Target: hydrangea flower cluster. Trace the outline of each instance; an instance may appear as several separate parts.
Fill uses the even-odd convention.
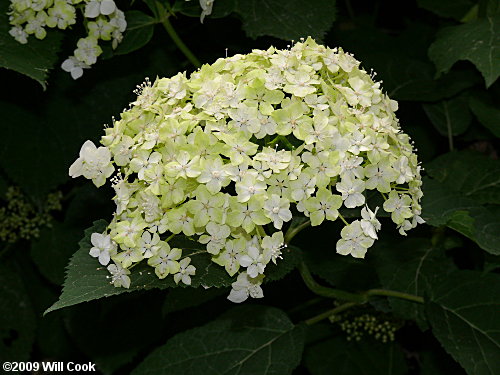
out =
[[[336,247],[339,254],[363,258],[376,239],[381,226],[377,218],[379,207],[369,209],[366,198],[368,191],[378,191],[385,200],[382,209],[389,213],[402,234],[422,222],[420,200],[422,195],[420,169],[408,135],[402,133],[395,114],[397,103],[387,97],[352,55],[320,45],[308,38],[283,51],[272,48],[221,59],[194,72],[189,79],[182,72],[171,78],[161,78],[152,83],[148,80],[137,91],[138,97],[113,125],[107,128],[98,148],[89,140],[83,145],[80,156],[70,168],[71,177],[84,176],[100,187],[116,171],[112,184],[115,191],[116,212],[107,233],[100,234],[91,253],[103,264],[114,261],[109,267],[114,285],[129,287],[128,268],[139,262],[146,261],[161,279],[172,274],[176,281],[189,284],[196,271],[180,249],[170,247],[168,240],[174,235],[186,235],[206,245],[206,254],[232,276],[239,274],[228,298],[235,302],[263,296],[261,285],[267,264],[279,262],[284,244],[284,231],[294,215],[308,217],[313,227],[340,218],[345,224]],[[360,219],[349,222],[338,212],[342,208],[359,209]]]
[[[121,41],[127,25],[124,13],[117,8],[114,0],[11,0],[9,15],[9,20],[12,27],[9,32],[18,42],[24,44],[28,42],[28,36],[33,35],[38,39],[44,39],[46,35],[46,28],[57,28],[63,30],[76,23],[77,9],[82,8],[84,16],[84,25],[89,34],[84,38],[79,39],[73,56],[68,57],[62,64],[62,69],[70,73],[73,79],[79,79],[83,74],[83,69],[87,69],[96,62],[98,56],[103,53],[98,40],[111,41],[114,50]]]

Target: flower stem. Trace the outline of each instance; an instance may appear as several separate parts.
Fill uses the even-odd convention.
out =
[[[324,297],[331,298],[348,301],[356,303],[362,303],[366,302],[368,298],[367,295],[359,294],[352,293],[340,290],[322,286],[315,281],[305,263],[301,262],[298,267],[300,273],[304,282],[309,289],[316,294]]]
[[[169,16],[162,18],[162,24],[169,35],[173,41],[180,50],[191,63],[197,68],[201,67],[201,63],[181,39],[173,27],[169,20]]]
[[[349,224],[345,219],[340,213],[338,213],[338,217],[343,221],[345,225],[349,225]]]
[[[366,291],[357,293],[353,293],[328,287],[323,286],[317,283],[304,262],[300,262],[298,269],[306,285],[311,291],[320,296],[348,301],[360,304],[368,301],[369,297],[374,296],[382,296],[393,297],[406,300],[411,302],[424,303],[424,299],[422,297],[402,292],[382,289],[370,289]]]
[[[383,296],[394,297],[407,300],[410,301],[420,303],[424,303],[424,299],[421,297],[406,293],[396,291],[381,289],[371,289],[363,293],[368,296]]]
[[[305,228],[309,226],[311,224],[310,220],[308,220],[303,223],[297,226],[292,228],[292,227],[288,229],[287,233],[285,235],[284,240],[285,244],[289,244],[294,237],[301,231]]]
[[[322,320],[328,318],[333,315],[337,314],[350,308],[359,304],[355,302],[348,302],[329,310],[324,312],[320,314],[305,321],[306,326],[307,325],[311,325],[317,323]]]

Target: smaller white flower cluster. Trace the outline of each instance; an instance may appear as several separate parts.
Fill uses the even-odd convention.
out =
[[[90,140],[83,145],[80,156],[70,168],[71,177],[84,176],[100,186],[117,170],[113,183],[116,212],[107,232],[119,249],[109,254],[115,265],[110,266],[113,283],[127,286],[126,268],[145,260],[160,278],[173,274],[176,282],[188,283],[195,270],[180,249],[170,248],[167,240],[180,233],[207,246],[198,256],[205,256],[224,268],[230,276],[238,275],[228,299],[235,302],[262,297],[261,285],[267,265],[280,259],[286,230],[293,216],[307,217],[313,226],[340,219],[345,225],[336,246],[337,253],[362,258],[377,238],[381,225],[377,218],[378,207],[368,208],[368,195],[379,194],[384,201],[382,208],[387,212],[402,234],[422,222],[420,200],[422,196],[420,168],[409,137],[402,132],[394,112],[398,107],[353,57],[339,49],[329,49],[309,39],[285,50],[270,49],[221,59],[196,71],[189,78],[183,73],[140,85],[137,99],[106,132],[98,149]],[[341,214],[341,208],[359,210],[360,219],[348,222]]]
[[[73,79],[79,79],[83,74],[83,69],[87,69],[96,62],[98,56],[103,53],[98,40],[111,41],[114,50],[121,41],[127,25],[124,13],[117,8],[114,0],[11,0],[9,15],[9,20],[12,27],[9,32],[19,43],[26,44],[30,35],[34,35],[38,39],[44,39],[47,33],[46,28],[57,28],[63,30],[76,23],[77,11],[78,7],[83,10],[85,26],[89,34],[84,38],[80,38],[73,54],[62,63],[62,69],[70,73]]]

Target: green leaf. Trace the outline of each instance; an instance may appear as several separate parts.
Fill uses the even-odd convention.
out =
[[[284,2],[280,0],[237,0],[235,10],[243,18],[243,28],[248,36],[253,38],[266,35],[275,37],[286,40],[298,40],[302,37],[306,38],[309,36],[321,41],[326,33],[330,28],[335,20],[336,14],[335,0],[311,0],[307,1],[297,0],[291,0]]]
[[[427,344],[424,351],[418,351],[420,372],[419,375],[447,375],[451,374],[456,375],[465,375],[466,373],[462,367],[458,363],[454,361],[452,357],[445,352],[437,340],[433,340],[428,344]]]
[[[159,23],[154,18],[140,11],[133,10],[125,13],[125,15],[127,22],[127,28],[122,41],[114,52],[115,55],[121,55],[130,53],[141,48],[149,42],[153,36],[155,23]]]
[[[58,301],[51,306],[45,313],[76,304],[136,290],[147,290],[155,288],[163,289],[180,286],[185,287],[184,284],[178,286],[171,277],[161,280],[156,276],[152,267],[142,263],[133,268],[130,275],[131,283],[130,289],[117,288],[110,284],[108,278],[109,274],[105,267],[101,266],[96,259],[89,256],[89,251],[92,246],[90,240],[91,234],[95,232],[103,232],[107,224],[104,220],[94,222],[94,226],[86,230],[84,238],[79,243],[80,248],[72,257],[67,268],[67,273],[62,293]],[[178,236],[169,242],[172,246],[183,249],[183,256],[190,256],[193,264],[196,268],[196,275],[192,277],[192,287],[204,286],[215,287],[229,286],[233,280],[224,269],[211,261],[210,257],[199,243]]]
[[[478,203],[500,204],[500,161],[491,159],[482,154],[466,151],[452,152],[445,154],[426,164],[426,170],[429,175],[453,191],[462,193],[465,198],[471,199]]]
[[[44,277],[45,277],[53,283],[58,285],[62,285],[64,278],[64,269],[71,255],[76,251],[78,247],[77,243],[81,235],[80,229],[60,222],[52,222],[51,228],[46,228],[41,232],[40,237],[32,242],[31,247],[31,257]]]
[[[184,310],[192,307],[199,306],[216,298],[225,294],[229,295],[229,289],[223,288],[212,288],[206,289],[202,287],[196,288],[176,288],[169,291],[164,302],[162,309],[162,313],[165,315],[170,313]]]
[[[295,269],[300,262],[302,258],[302,253],[300,249],[294,246],[288,246],[282,250],[282,259],[278,259],[275,265],[272,261],[266,266],[265,270],[265,274],[264,283],[281,280],[283,278],[289,273]]]
[[[467,100],[462,96],[460,96],[449,100],[444,100],[437,103],[427,104],[423,104],[424,110],[432,123],[439,132],[443,135],[450,137],[459,135],[465,132],[471,123],[472,117],[467,105]]]
[[[31,349],[35,338],[35,332],[36,326],[35,317],[28,294],[23,283],[22,275],[12,262],[6,262],[3,259],[0,268],[0,362],[9,361],[29,361]]]
[[[93,362],[103,375],[108,375],[120,373],[119,369],[136,359],[141,351],[146,353],[150,351],[152,343],[163,341],[164,334],[164,327],[173,324],[162,318],[160,307],[162,302],[160,297],[162,293],[158,291],[157,293],[139,294],[140,293],[129,294],[118,300],[112,302],[108,300],[104,303],[90,303],[65,311],[67,315],[66,325],[71,336],[79,351],[84,354]],[[114,343],[119,343],[119,350],[109,342],[112,336]],[[130,373],[130,370],[121,373]]]
[[[383,344],[373,340],[364,339],[359,342],[348,341],[342,337],[334,337],[311,346],[306,351],[304,357],[304,363],[311,375],[385,375],[389,374],[394,375],[403,375],[409,373],[404,359],[404,355],[400,347],[394,343]]]
[[[46,89],[47,85],[48,72],[58,60],[58,54],[62,39],[62,34],[58,32],[48,32],[46,38],[42,40],[38,40],[32,35],[28,40],[28,44],[20,44],[8,33],[10,28],[7,13],[9,2],[4,0],[0,6],[0,67],[11,69],[27,76],[37,81]]]
[[[140,54],[129,54],[120,58],[120,65],[113,60],[102,61],[86,73],[83,79],[74,81],[69,74],[61,70],[56,73],[50,89],[42,97],[38,91],[26,87],[22,90],[10,90],[0,95],[0,113],[2,113],[2,141],[0,145],[0,166],[12,182],[20,187],[35,200],[45,199],[47,193],[69,180],[68,171],[69,167],[76,158],[83,143],[90,139],[96,143],[103,132],[104,124],[110,124],[113,115],[117,116],[130,101],[134,100],[133,88],[148,76],[171,76],[177,72],[177,62],[170,51],[176,46],[162,46],[158,48],[152,45],[145,51],[146,58]],[[16,84],[12,81],[5,84]]]
[[[384,88],[392,99],[407,101],[417,101],[430,102],[452,97],[480,82],[481,77],[474,68],[468,69],[453,70],[435,80],[435,69],[432,63],[428,61],[427,53],[429,42],[434,34],[434,29],[423,23],[413,23],[412,27],[396,36],[389,35],[378,28],[368,26],[366,22],[359,22],[354,30],[333,30],[336,42],[366,65],[365,69],[373,69],[377,74],[376,78],[383,81]]]
[[[440,226],[447,225],[450,220],[455,219],[455,220],[460,219],[460,216],[455,212],[460,212],[462,219],[469,220],[467,217],[464,217],[463,213],[468,212],[477,207],[477,203],[470,199],[465,197],[459,192],[450,191],[448,187],[438,181],[424,177],[423,180],[423,191],[424,195],[422,201],[422,218],[429,224],[435,226]]]
[[[496,106],[490,101],[484,98],[475,95],[470,97],[469,104],[472,111],[480,123],[490,130],[496,137],[500,137],[500,109]]]
[[[92,258],[89,254],[92,245],[90,239],[92,233],[96,232],[100,233],[105,230],[107,224],[103,219],[95,222],[93,226],[85,230],[84,238],[79,242],[79,248],[71,258],[67,270],[62,293],[58,301],[51,306],[45,313],[76,304],[136,290],[147,290],[155,288],[161,289],[178,287],[187,288],[183,283],[176,284],[171,276],[161,280],[154,274],[154,269],[143,262],[133,267],[130,274],[131,284],[130,289],[117,288],[110,284],[108,278],[109,274],[106,268],[99,264],[96,258]],[[183,250],[183,257],[191,256],[191,264],[196,267],[196,275],[192,277],[191,287],[221,287],[230,286],[235,278],[228,275],[224,268],[211,261],[211,255],[207,253],[204,245],[180,235],[173,237],[168,243],[173,247],[177,247]],[[271,264],[266,274],[267,281],[273,281],[278,280],[294,269],[300,260],[300,250],[293,248],[283,249],[283,260],[276,265]]]
[[[441,226],[445,225],[451,228],[473,240],[483,249],[492,254],[500,254],[500,222],[498,214],[500,209],[496,206],[484,206],[472,199],[463,196],[463,193],[453,191],[446,185],[425,177],[423,186],[424,196],[422,202],[422,216],[427,223],[434,226]]]
[[[478,19],[462,25],[445,28],[438,35],[436,41],[429,47],[429,57],[435,63],[438,74],[449,71],[453,64],[460,60],[469,60],[476,66],[483,76],[487,87],[491,86],[500,75],[500,14]]]
[[[475,217],[475,239],[479,246],[490,253],[496,255],[500,255],[500,207],[496,206],[494,207],[489,207],[486,209],[479,212]]]
[[[433,285],[430,300],[426,307],[426,309],[433,332],[448,353],[465,368],[469,375],[495,375],[500,373],[500,321],[497,316],[500,309],[500,275],[492,274],[484,274],[472,271],[457,271],[443,282]]]
[[[329,284],[339,289],[344,289],[350,291],[354,291],[363,290],[372,287],[377,281],[377,276],[373,267],[363,259],[357,259],[350,256],[345,256],[337,254],[335,250],[336,243],[339,237],[340,227],[338,231],[332,228],[333,225],[329,223],[321,226],[308,228],[303,240],[298,236],[294,240],[303,252],[303,258],[310,271],[324,280]],[[320,238],[326,240],[320,241],[311,241],[311,238]]]
[[[156,374],[154,375],[171,374],[197,375],[202,373],[206,375],[226,374],[241,375],[253,374],[266,375],[282,375],[291,374],[293,369],[300,363],[304,341],[304,326],[295,326],[289,319],[285,313],[278,309],[264,306],[248,306],[236,307],[220,318],[201,327],[195,328],[177,335],[170,339],[167,343],[150,354],[131,374],[135,375]]]
[[[378,244],[372,251],[375,266],[383,288],[402,292],[423,297],[426,295],[429,286],[435,279],[443,277],[454,269],[452,261],[446,258],[442,249],[433,247],[430,240],[419,238],[413,238],[395,243]],[[423,307],[415,303],[390,297],[389,302],[395,314],[403,318],[415,320],[423,330],[428,327]]]
[[[418,6],[422,8],[432,12],[437,15],[447,18],[452,18],[457,20],[461,20],[467,13],[476,3],[471,0],[442,0],[438,1],[432,0],[417,0]]]

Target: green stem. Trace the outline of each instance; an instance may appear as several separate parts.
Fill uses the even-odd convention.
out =
[[[267,148],[268,147],[272,147],[276,144],[280,137],[280,135],[277,136],[270,141],[266,143]]]
[[[324,312],[320,314],[305,321],[306,326],[307,325],[311,325],[316,323],[333,315],[337,314],[350,308],[354,306],[358,305],[358,303],[352,302],[348,302],[341,305],[330,310]]]
[[[176,45],[191,63],[197,68],[201,67],[201,63],[181,39],[173,27],[169,20],[169,16],[162,18],[162,24],[169,35],[173,41]]]
[[[421,297],[413,295],[406,293],[396,291],[381,289],[371,289],[363,293],[368,296],[383,296],[394,297],[406,300],[423,304],[425,300]]]
[[[281,138],[279,138],[283,143],[289,150],[293,150],[295,148],[285,136],[278,136]]]
[[[305,263],[301,262],[298,267],[298,268],[303,280],[308,288],[317,295],[329,298],[333,298],[357,303],[363,303],[367,301],[367,296],[360,294],[356,294],[344,291],[322,286],[315,281]]]
[[[290,228],[285,235],[284,240],[285,244],[289,244],[294,237],[301,231],[305,228],[309,226],[311,224],[310,220],[308,220],[294,228]]]
[[[418,303],[424,303],[424,299],[422,297],[402,292],[382,289],[372,289],[358,293],[352,293],[341,290],[335,289],[318,284],[311,274],[305,263],[301,262],[298,267],[298,269],[307,287],[313,292],[318,295],[329,298],[333,298],[357,303],[359,304],[367,302],[369,297],[374,296],[385,296],[398,298]]]
[[[257,225],[256,227],[256,231],[258,235],[262,237],[262,238],[267,236],[267,235],[264,228],[260,225]]]
[[[339,218],[343,221],[345,225],[349,225],[349,224],[345,219],[339,212],[338,214]]]

